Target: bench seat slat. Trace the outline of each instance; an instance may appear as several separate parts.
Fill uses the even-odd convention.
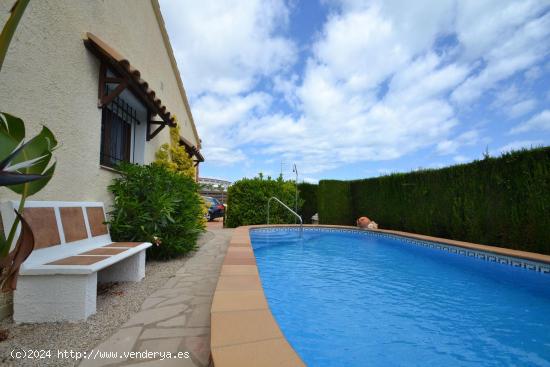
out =
[[[51,262],[45,265],[90,265],[109,258],[109,256],[71,256],[66,258],[65,258]]]
[[[83,253],[77,254],[80,255],[115,255],[123,252],[129,250],[126,248],[107,248],[103,247],[101,248],[97,248]]]

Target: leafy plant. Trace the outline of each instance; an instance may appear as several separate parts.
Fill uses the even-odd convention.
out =
[[[157,163],[176,173],[187,176],[194,179],[195,175],[195,171],[194,162],[186,151],[184,146],[180,145],[180,129],[179,125],[170,128],[170,144],[163,144],[157,152],[156,155],[156,163]]]
[[[0,112],[0,186],[4,186],[21,196],[19,207],[16,211],[16,219],[11,227],[7,239],[4,233],[0,231],[0,281],[3,291],[15,290],[20,265],[25,261],[34,248],[34,237],[30,228],[22,216],[26,198],[39,192],[50,181],[55,169],[55,163],[50,165],[53,150],[57,147],[57,142],[50,130],[44,127],[39,134],[27,142],[24,141],[25,135],[25,125],[21,119],[7,113]],[[30,0],[16,0],[10,12],[10,16],[4,26],[0,35],[0,71],[4,61],[12,38],[19,22]],[[22,228],[20,236],[13,251],[9,252],[15,236],[17,227],[22,222]]]
[[[176,173],[157,163],[144,166],[131,164],[122,164],[119,168],[121,176],[115,179],[109,187],[114,196],[114,208],[109,214],[110,218],[108,222],[111,230],[111,235],[115,241],[139,241],[156,243],[148,251],[150,257],[160,259],[166,259],[186,254],[196,248],[196,241],[200,233],[204,230],[203,208],[203,202],[197,191],[197,184],[189,177]]]
[[[226,226],[231,228],[244,225],[265,224],[267,221],[267,203],[270,197],[275,196],[292,208],[294,207],[295,199],[295,185],[294,181],[285,181],[280,177],[274,180],[269,177],[266,180],[261,173],[258,178],[248,179],[247,178],[237,181],[230,186],[228,192],[228,202],[226,218]],[[294,223],[295,218],[291,213],[284,209],[279,205],[273,203],[270,213],[270,221],[272,224],[285,223]],[[298,208],[302,208],[303,200],[299,199]]]
[[[27,142],[24,142],[25,134],[25,125],[21,119],[6,113],[0,113],[0,168],[0,186],[4,186],[21,196],[18,212],[22,214],[24,210],[24,205],[26,198],[37,193],[47,185],[55,170],[55,163],[50,165],[53,150],[57,147],[57,142],[54,136],[48,128],[44,127],[39,134]],[[0,237],[0,257],[6,256],[13,241],[19,221],[19,217],[12,226],[7,238]]]

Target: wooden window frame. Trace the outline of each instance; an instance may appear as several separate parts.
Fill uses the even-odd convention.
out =
[[[116,70],[110,69],[105,62],[101,62],[100,69],[98,95],[98,107],[102,108],[101,121],[100,154],[100,165],[107,168],[116,169],[116,165],[121,162],[133,163],[135,159],[134,155],[136,147],[135,136],[135,125],[140,123],[135,114],[128,117],[127,113],[122,115],[128,118],[125,119],[109,108],[114,103],[120,103],[117,99],[124,90],[128,89],[133,95],[147,110],[147,122],[148,124],[151,116],[151,111],[147,103],[129,88],[128,78],[120,77]],[[120,119],[123,124],[122,128],[124,136],[122,140],[124,144],[122,155],[122,159],[117,162],[112,162],[114,157],[106,152],[110,152],[108,140],[106,143],[105,139],[110,139],[111,135],[106,133],[107,125],[112,124],[114,118]],[[108,84],[118,84],[116,88],[109,92]],[[115,75],[114,77],[108,76],[108,71]],[[121,98],[119,99],[125,104],[129,104]],[[133,108],[128,105],[127,108]]]

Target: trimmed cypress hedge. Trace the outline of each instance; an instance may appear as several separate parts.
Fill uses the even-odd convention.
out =
[[[311,218],[317,211],[317,197],[318,185],[309,183],[300,183],[298,186],[300,198],[304,201],[303,205],[299,213],[302,217],[304,223],[311,224]]]
[[[353,210],[351,200],[350,181],[326,180],[322,180],[319,182],[318,193],[318,205],[319,223],[324,224],[335,224],[350,225],[354,223]]]
[[[348,182],[350,193],[350,199],[344,198],[346,182],[321,181],[319,189],[319,213],[323,223],[350,224],[350,219],[365,215],[379,223],[380,227],[516,249],[550,254],[550,147],[508,153],[498,158],[488,158],[470,163],[434,170],[427,170]],[[343,204],[336,205],[336,200],[342,200]]]

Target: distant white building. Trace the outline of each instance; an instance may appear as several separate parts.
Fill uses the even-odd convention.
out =
[[[212,178],[199,177],[198,182],[199,184],[204,185],[213,185],[211,186],[215,188],[222,187],[225,192],[232,183],[231,181],[224,180]]]

